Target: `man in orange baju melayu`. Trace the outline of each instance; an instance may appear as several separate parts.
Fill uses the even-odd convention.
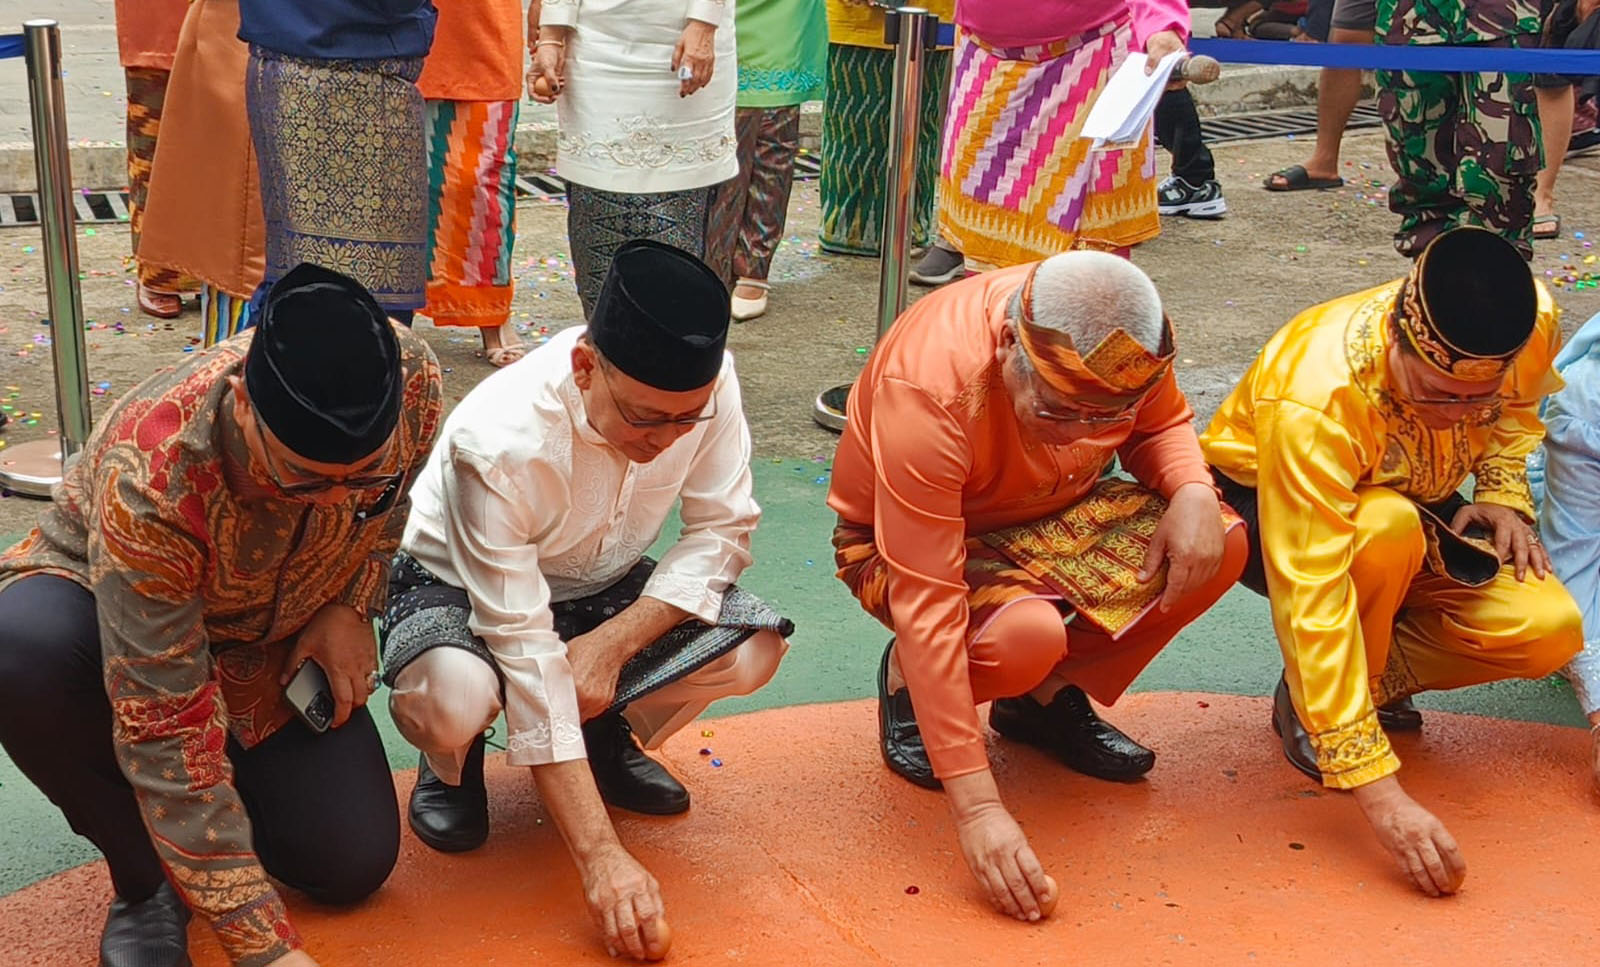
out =
[[[880,667],[880,737],[885,761],[907,780],[947,792],[966,860],[998,910],[1023,919],[1037,919],[1055,899],[1055,889],[998,795],[975,705],[993,700],[989,722],[1006,737],[1041,746],[1080,771],[1108,779],[1134,779],[1151,769],[1155,755],[1097,717],[1085,694],[1113,702],[1175,633],[1219,598],[1242,569],[1247,547],[1239,528],[1230,533],[1192,426],[1192,413],[1171,372],[1172,336],[1153,283],[1129,262],[1103,253],[1079,251],[961,281],[916,303],[877,345],[848,402],[848,425],[836,454],[829,504],[841,517],[834,539],[840,575],[866,609],[896,633]],[[1104,476],[1117,457],[1138,484]]]

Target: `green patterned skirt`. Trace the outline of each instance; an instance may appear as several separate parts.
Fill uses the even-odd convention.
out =
[[[877,257],[880,252],[885,197],[894,50],[829,44],[827,86],[822,125],[821,225],[820,242],[824,251]],[[950,50],[929,52],[922,86],[921,113],[911,217],[911,242],[915,247],[931,244],[935,236],[935,207],[942,120],[951,60]]]

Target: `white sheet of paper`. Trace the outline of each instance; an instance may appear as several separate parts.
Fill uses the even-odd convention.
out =
[[[1095,149],[1106,143],[1123,143],[1133,141],[1141,137],[1173,70],[1187,52],[1180,50],[1169,54],[1160,61],[1155,71],[1147,75],[1144,70],[1147,61],[1146,54],[1132,52],[1120,66],[1097,98],[1079,136],[1092,139]]]

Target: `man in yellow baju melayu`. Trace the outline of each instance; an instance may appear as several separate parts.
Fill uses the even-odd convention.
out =
[[[1417,692],[1554,673],[1582,646],[1577,604],[1554,576],[1536,531],[1524,460],[1543,438],[1538,401],[1561,384],[1551,365],[1559,340],[1556,308],[1510,243],[1483,229],[1463,228],[1439,235],[1416,261],[1407,279],[1310,308],[1276,333],[1200,439],[1224,497],[1247,520],[1252,554],[1241,582],[1268,596],[1286,671],[1275,696],[1274,721],[1290,763],[1331,788],[1350,790],[1384,847],[1421,890],[1434,896],[1456,892],[1466,872],[1460,849],[1440,821],[1401,789],[1399,763],[1380,722],[1379,706],[1396,713],[1396,702]],[[1456,494],[1469,475],[1476,479],[1471,503]]]

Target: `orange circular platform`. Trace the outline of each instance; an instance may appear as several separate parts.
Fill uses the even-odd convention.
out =
[[[1589,789],[1587,736],[1581,730],[1429,712],[1423,734],[1396,738],[1408,789],[1442,818],[1462,845],[1470,869],[1463,893],[1440,901],[1419,895],[1393,871],[1349,798],[1314,787],[1286,764],[1269,729],[1267,699],[1185,693],[1142,693],[1120,702],[1113,719],[1159,750],[1158,765],[1147,781],[1121,786],[1077,776],[1033,750],[997,742],[992,749],[1003,794],[1064,893],[1057,915],[1040,925],[1019,924],[989,912],[963,864],[942,797],[892,777],[876,756],[874,702],[781,708],[696,724],[670,742],[664,756],[695,796],[688,816],[664,820],[617,815],[622,840],[659,876],[676,938],[669,964],[898,965],[1148,964],[1589,963],[1600,934],[1600,813]],[[398,869],[383,890],[357,909],[329,912],[290,897],[296,923],[322,965],[432,965],[612,964],[589,923],[563,843],[540,809],[527,773],[491,758],[492,836],[487,848],[458,857],[434,853],[406,833]],[[74,869],[0,900],[0,948],[5,964],[91,965],[110,887],[99,864]],[[196,965],[225,964],[206,927],[191,928]],[[396,780],[403,803],[413,778],[402,772]]]

